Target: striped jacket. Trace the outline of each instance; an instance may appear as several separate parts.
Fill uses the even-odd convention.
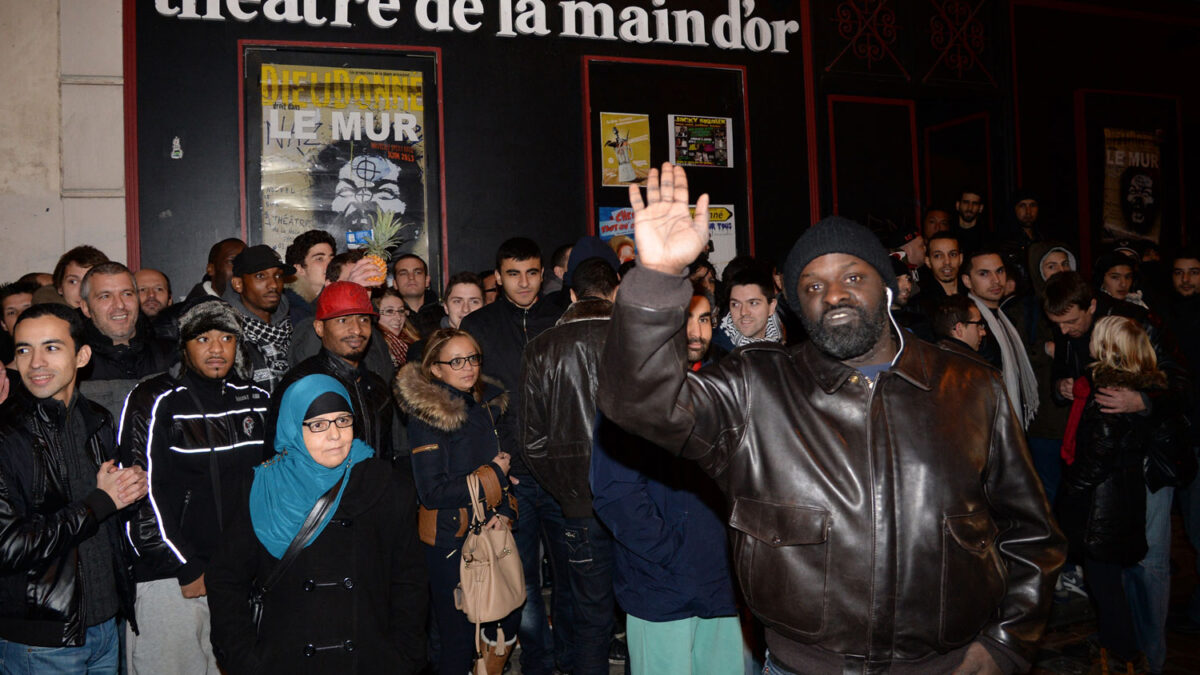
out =
[[[221,532],[232,520],[243,481],[251,479],[253,467],[265,460],[271,451],[264,422],[270,394],[258,386],[232,378],[221,381],[206,379],[187,369],[180,373],[177,368],[138,384],[125,400],[118,435],[118,450],[123,464],[139,464],[146,471],[150,491],[126,526],[126,534],[136,553],[135,570],[138,582],[174,577],[183,585],[200,577],[220,541]]]

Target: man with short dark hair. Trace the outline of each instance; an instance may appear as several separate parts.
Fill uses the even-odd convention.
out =
[[[295,273],[294,267],[281,261],[277,253],[267,245],[257,245],[245,249],[234,258],[229,283],[223,298],[243,316],[243,328],[252,368],[250,380],[271,393],[289,367],[288,356],[293,332],[287,300],[283,297],[284,278]]]
[[[938,344],[972,357],[983,363],[988,363],[977,354],[983,339],[987,335],[986,325],[977,306],[964,295],[954,295],[943,298],[936,306],[932,320],[932,329],[938,340]]]
[[[155,335],[149,321],[140,316],[138,294],[133,274],[119,262],[105,262],[92,267],[85,276],[80,287],[82,300],[81,309],[88,321],[85,327],[85,342],[92,350],[91,362],[81,372],[81,391],[90,399],[106,407],[115,417],[119,416],[125,398],[139,380],[147,376],[165,371],[178,361],[178,349]]]
[[[523,410],[521,380],[522,356],[529,342],[554,325],[562,311],[552,303],[539,301],[543,269],[540,248],[528,238],[516,237],[504,241],[497,251],[495,280],[501,290],[499,299],[466,316],[459,326],[476,338],[484,356],[483,373],[499,381],[509,393],[511,410]],[[549,675],[555,667],[555,652],[564,659],[569,656],[561,639],[568,629],[552,638],[541,593],[540,537],[543,527],[562,526],[561,508],[531,475],[520,450],[519,432],[501,435],[503,450],[513,458],[509,476],[516,476],[520,482],[512,486],[512,493],[518,500],[518,519],[515,537],[525,574],[526,598],[519,635],[522,647],[521,671],[529,675]],[[566,578],[566,556],[560,551],[551,551],[551,560],[561,566],[556,578]],[[554,604],[557,608],[570,593],[564,583],[555,588]],[[515,423],[518,430],[522,422],[517,415],[505,416]],[[566,629],[569,622],[555,621]],[[567,663],[558,663],[566,670]]]
[[[1170,261],[1171,288],[1166,305],[1165,318],[1166,326],[1178,337],[1181,349],[1188,363],[1192,389],[1192,404],[1187,414],[1190,426],[1185,442],[1200,456],[1200,248],[1188,247],[1179,250]],[[1176,489],[1176,500],[1180,506],[1188,538],[1195,550],[1200,550],[1200,476],[1185,487]],[[1192,634],[1200,633],[1200,584],[1193,592],[1185,613],[1172,626],[1177,631]],[[1200,572],[1200,558],[1196,569]]]
[[[967,293],[958,275],[962,262],[962,249],[957,238],[947,232],[939,232],[928,238],[925,264],[930,273],[921,288],[920,301],[925,312],[931,316],[938,302],[944,297]]]
[[[488,269],[478,273],[483,287],[484,297],[484,305],[489,305],[496,301],[499,296],[500,292],[495,269]]]
[[[430,289],[432,278],[429,274],[427,265],[424,259],[413,253],[404,253],[392,260],[393,286],[400,294],[410,312],[410,320],[423,339],[428,337],[439,325],[445,313],[435,293]]]
[[[923,220],[922,229],[922,233],[927,243],[932,239],[935,234],[948,231],[951,227],[950,214],[944,210],[935,208],[927,211]]]
[[[332,235],[324,230],[312,229],[298,235],[286,249],[284,261],[294,266],[297,271],[295,280],[286,287],[284,292],[289,304],[291,321],[295,327],[300,320],[312,317],[315,310],[315,300],[325,285],[325,276],[326,268],[336,252],[336,243]]]
[[[569,587],[571,626],[562,626],[555,615],[555,632],[569,631],[573,651],[571,672],[577,675],[608,675],[608,656],[613,628],[613,554],[611,533],[595,518],[589,481],[592,434],[596,418],[595,375],[607,330],[607,323],[619,281],[614,261],[592,256],[573,268],[569,293],[573,302],[554,326],[532,340],[524,353],[522,372],[522,452],[527,466],[537,481],[561,507],[564,525],[542,523],[551,541],[567,551],[588,551],[586,556],[568,556],[567,577],[554,580]]]
[[[955,203],[957,217],[949,230],[958,240],[964,252],[970,252],[980,247],[984,242],[987,235],[985,228],[979,218],[984,209],[983,192],[974,187],[968,186],[961,189],[959,198]]]
[[[126,634],[129,675],[185,675],[218,671],[208,636],[210,622],[204,571],[245,496],[239,490],[251,476],[253,467],[268,459],[264,418],[270,394],[244,379],[248,371],[241,345],[242,329],[238,313],[224,301],[214,298],[197,303],[180,317],[178,349],[181,355],[181,366],[138,384],[128,396],[122,413],[118,443],[122,462],[146,469],[149,495],[135,510],[128,534],[137,554],[134,567],[138,585],[136,608],[141,621],[141,634]]]
[[[164,309],[172,305],[171,289],[169,280],[164,273],[156,269],[143,267],[134,274],[134,280],[138,292],[139,310],[142,315],[152,319],[156,318]]]
[[[773,280],[767,272],[757,265],[752,265],[733,275],[728,284],[728,311],[722,319],[719,328],[714,334],[714,342],[721,348],[728,351],[753,342],[765,341],[782,343],[784,339],[779,318],[776,313],[777,301]]]
[[[1007,392],[1023,428],[1028,428],[1038,408],[1037,382],[1020,334],[999,306],[1006,292],[1007,272],[1002,258],[997,249],[982,247],[966,255],[960,270],[960,277],[970,299],[976,304],[987,326],[993,351],[980,351],[990,363],[1001,370]]]
[[[92,267],[109,260],[105,254],[94,247],[87,245],[83,245],[72,248],[62,255],[57,262],[53,274],[53,285],[68,306],[79,309],[82,301],[79,290],[84,277]]]
[[[897,292],[886,251],[869,229],[835,216],[812,225],[797,241],[783,267],[788,298],[805,322],[810,340],[792,348],[757,342],[698,372],[685,371],[682,324],[691,289],[682,271],[708,242],[708,195],[697,198],[692,216],[684,170],[667,163],[647,176],[647,201],[631,186],[639,264],[624,280],[609,327],[598,396],[600,410],[630,432],[695,461],[716,481],[730,505],[735,567],[748,607],[765,623],[769,672],[829,674],[911,671],[925,673],[1010,673],[1029,666],[1048,615],[1053,580],[1066,549],[1033,473],[1021,430],[998,373],[962,356],[893,331],[888,320],[889,296]]]
[[[572,244],[565,244],[555,249],[551,256],[551,264],[550,273],[544,281],[542,287],[542,295],[547,296],[562,290],[564,286],[564,281],[572,248]]]
[[[369,290],[356,283],[338,280],[328,285],[317,298],[316,309],[312,328],[322,344],[319,353],[301,362],[287,372],[277,387],[278,395],[273,396],[267,424],[273,428],[282,394],[291,383],[311,374],[326,374],[338,379],[348,390],[356,419],[354,429],[355,436],[370,445],[380,458],[393,459],[396,450],[393,437],[394,418],[397,410],[388,382],[367,367],[366,359],[373,332],[373,321],[379,314],[371,303]]]
[[[40,288],[35,281],[18,281],[0,286],[0,327],[3,331],[0,338],[0,367],[12,362],[13,354],[12,329],[20,313],[33,304],[33,295]],[[0,395],[0,403],[5,398]]]
[[[593,501],[597,518],[611,529],[615,542],[613,575],[617,600],[628,615],[626,625],[631,667],[634,674],[739,673],[743,671],[743,643],[726,546],[725,523],[728,515],[715,482],[692,462],[672,456],[635,435],[624,432],[602,415],[598,420],[591,451],[590,484],[595,494]],[[694,282],[686,318],[687,347],[685,367],[693,372],[710,363],[707,353],[713,332],[711,295],[705,287]]]
[[[32,304],[33,293],[37,291],[39,287],[36,283],[18,281],[0,286],[0,324],[5,332],[11,335],[18,316]]]
[[[211,247],[207,258],[206,271],[203,279],[190,290],[186,298],[189,302],[209,296],[220,298],[224,296],[229,280],[233,275],[233,260],[248,246],[239,238],[227,238],[216,243]]]
[[[46,673],[117,673],[119,656],[118,619],[125,618],[136,632],[132,559],[121,531],[121,511],[146,495],[146,475],[140,467],[118,468],[110,413],[78,392],[77,374],[92,354],[82,340],[83,324],[76,310],[54,303],[32,306],[15,322],[16,364],[24,385],[0,407],[0,661],[6,674],[31,675]]]

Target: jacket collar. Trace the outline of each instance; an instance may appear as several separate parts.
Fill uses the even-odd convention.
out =
[[[473,396],[438,382],[432,382],[421,376],[419,364],[414,362],[405,365],[397,375],[394,386],[397,402],[404,411],[437,429],[447,432],[457,431],[466,424],[470,406],[475,404]],[[507,410],[508,396],[497,381],[484,376],[485,386],[481,402],[496,409],[502,414]]]
[[[571,304],[557,322],[555,326],[585,320],[610,319],[613,309],[613,305],[610,301],[600,298],[586,297]]]
[[[928,361],[931,347],[912,337],[906,339],[903,330],[896,322],[890,310],[891,292],[889,287],[885,301],[889,303],[888,317],[893,331],[893,335],[899,344],[898,351],[888,371],[906,380],[920,389],[927,391],[932,388],[932,378],[930,365]],[[806,341],[798,349],[792,350],[793,359],[797,358],[807,365],[819,385],[826,394],[832,394],[842,387],[849,378],[858,371],[818,349],[811,341]]]

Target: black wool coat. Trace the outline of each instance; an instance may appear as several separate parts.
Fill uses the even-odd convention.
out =
[[[416,501],[410,481],[402,480],[390,462],[370,458],[352,468],[341,502],[328,525],[297,557],[280,580],[266,593],[261,624],[257,638],[247,598],[255,581],[265,580],[278,562],[255,537],[248,507],[241,511],[205,575],[212,620],[212,644],[219,663],[228,675],[271,673],[416,674],[426,662],[427,573],[416,529]]]

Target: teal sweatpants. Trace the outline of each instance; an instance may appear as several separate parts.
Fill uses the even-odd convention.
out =
[[[739,620],[736,616],[703,619],[695,617],[665,622],[646,621],[627,615],[627,641],[632,675],[744,675],[742,632]]]

